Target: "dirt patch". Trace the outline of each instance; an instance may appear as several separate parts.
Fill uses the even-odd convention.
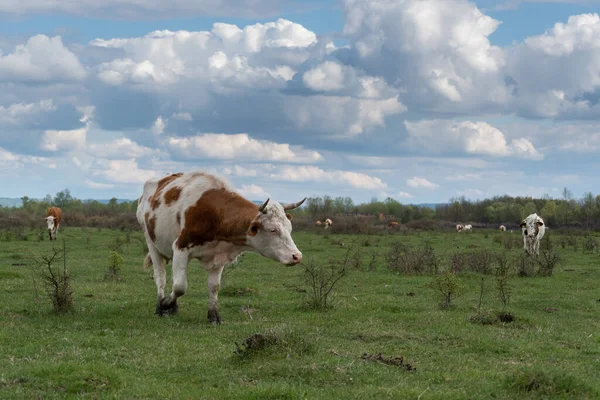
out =
[[[498,314],[498,320],[505,323],[510,323],[514,321],[515,319],[515,318],[512,314],[508,313],[502,313]]]
[[[558,309],[554,307],[546,307],[545,306],[544,311],[549,313],[553,313],[557,311],[558,311]]]
[[[382,356],[382,353],[378,353],[377,355],[364,353],[361,357],[363,360],[367,360],[377,362],[388,365],[396,366],[407,370],[408,371],[416,371],[416,368],[412,364],[404,362],[404,357],[401,356],[397,357],[386,357]]]

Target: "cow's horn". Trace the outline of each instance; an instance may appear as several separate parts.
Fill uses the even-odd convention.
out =
[[[259,212],[264,213],[262,214],[266,214],[266,210],[265,209],[270,199],[268,197],[267,199],[259,208]]]
[[[289,210],[294,209],[298,207],[303,204],[306,199],[306,196],[304,199],[300,201],[295,203],[291,203],[285,204],[283,206],[284,210]]]

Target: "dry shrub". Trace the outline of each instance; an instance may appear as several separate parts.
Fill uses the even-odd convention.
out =
[[[583,253],[594,253],[598,247],[598,242],[596,238],[590,235],[586,235],[583,239],[582,245]]]
[[[411,221],[405,224],[409,229],[420,230],[430,231],[439,230],[440,226],[439,221],[435,220],[427,219],[420,219]]]
[[[468,269],[472,272],[484,274],[491,274],[493,271],[492,265],[495,257],[494,253],[487,250],[482,249],[482,250],[475,251],[468,254],[467,259],[467,265]]]
[[[334,289],[340,280],[347,274],[349,258],[348,252],[346,258],[341,262],[331,259],[327,263],[324,267],[318,264],[311,258],[308,263],[301,264],[304,270],[303,274],[304,286],[307,288],[297,288],[297,292],[304,293],[307,298],[306,303],[307,308],[321,310],[330,308]]]
[[[389,269],[396,272],[400,272],[407,275],[437,274],[441,262],[428,240],[422,248],[407,246],[401,243],[397,242],[393,244],[386,255],[386,259]]]
[[[460,283],[455,274],[449,271],[445,271],[445,272],[436,276],[433,280],[426,284],[426,287],[433,290],[439,301],[439,305],[441,309],[448,309],[453,307],[454,300],[464,294],[466,290]]]
[[[556,252],[552,250],[542,250],[537,260],[538,264],[538,275],[546,277],[551,277],[555,268],[562,260],[560,256]]]
[[[67,252],[65,244],[63,240],[63,245],[59,248],[53,248],[51,254],[42,256],[38,259],[34,259],[37,265],[45,269],[42,272],[42,278],[45,284],[47,293],[52,302],[53,308],[56,313],[66,313],[73,310],[73,300],[72,296],[73,292],[70,275],[67,266],[66,260]],[[62,269],[53,267],[53,264],[62,261]]]

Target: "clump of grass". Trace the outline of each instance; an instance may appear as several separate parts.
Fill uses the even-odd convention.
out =
[[[242,343],[234,342],[236,347],[234,353],[238,359],[247,360],[263,356],[267,356],[271,358],[278,356],[288,358],[305,355],[313,352],[314,348],[313,341],[307,338],[303,332],[289,329],[269,329],[262,333],[254,333],[240,342]]]
[[[379,255],[377,252],[374,251],[370,253],[370,258],[368,266],[368,271],[374,271],[376,268],[377,259]]]
[[[247,287],[239,287],[227,286],[225,287],[219,291],[219,294],[223,296],[236,297],[250,296],[256,293],[256,289],[251,288]]]
[[[306,297],[306,306],[310,309],[322,310],[330,308],[335,287],[344,276],[346,276],[348,269],[348,256],[340,262],[332,259],[328,260],[327,264],[324,266],[317,264],[314,259],[310,259],[308,263],[303,263],[303,277],[305,289],[299,288],[298,292],[305,293]]]
[[[109,249],[113,252],[116,252],[121,254],[123,253],[123,249],[124,241],[120,238],[122,237],[116,237],[113,242],[112,242],[107,245]]]
[[[440,308],[443,309],[451,309],[455,300],[466,292],[466,290],[460,283],[455,274],[449,271],[445,271],[445,272],[437,276],[431,281],[425,285],[425,286],[433,291],[438,299]]]
[[[66,313],[73,310],[73,291],[70,274],[67,268],[67,264],[66,260],[67,252],[66,246],[63,240],[63,245],[59,248],[53,248],[51,254],[42,256],[35,260],[38,265],[44,269],[42,273],[42,278],[45,284],[47,293],[52,302],[53,308],[56,313]],[[52,266],[58,262],[62,262],[62,269]],[[37,291],[37,288],[33,288]]]
[[[105,279],[110,280],[121,280],[120,275],[121,268],[123,264],[124,260],[122,256],[118,252],[113,250],[109,253],[108,258],[108,269],[105,274]]]
[[[523,395],[521,396],[547,398],[578,398],[582,399],[593,398],[597,398],[598,392],[582,381],[571,375],[562,371],[553,370],[547,371],[534,369],[532,370],[521,370],[514,373],[506,378],[506,386]]]

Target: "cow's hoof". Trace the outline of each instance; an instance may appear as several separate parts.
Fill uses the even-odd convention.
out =
[[[222,322],[222,321],[219,314],[217,310],[210,310],[209,308],[208,313],[208,319],[209,323],[216,325],[220,325]]]
[[[178,312],[178,305],[177,301],[173,301],[172,303],[165,302],[164,298],[163,300],[157,302],[157,304],[155,314],[160,316],[167,315],[176,315]]]

